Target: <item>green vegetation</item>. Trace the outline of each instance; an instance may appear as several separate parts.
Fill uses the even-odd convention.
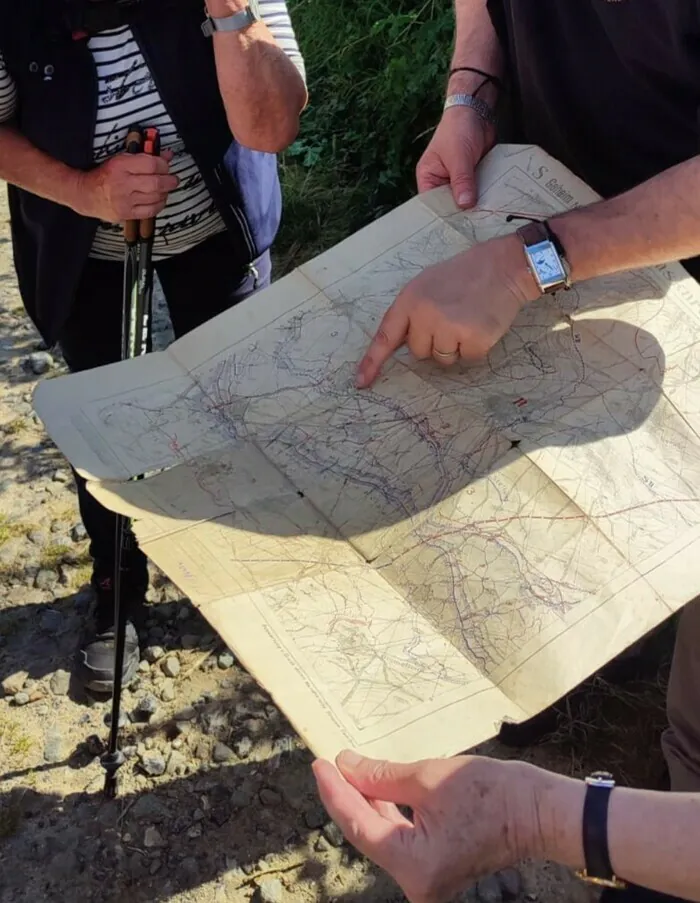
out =
[[[23,417],[15,417],[14,419],[4,425],[3,430],[4,433],[9,436],[16,436],[23,432],[27,426],[27,420]]]
[[[79,561],[71,570],[71,586],[74,590],[90,584],[92,573],[92,560],[87,552],[80,557]]]
[[[32,749],[32,739],[20,726],[6,714],[0,714],[0,760],[6,765],[16,766],[23,763]],[[7,836],[13,832],[15,825],[14,813],[10,811],[3,811],[0,807],[0,838]]]
[[[415,166],[439,118],[453,38],[453,9],[451,0],[376,0],[364,4],[340,0],[290,0],[290,9],[307,68],[310,103],[304,115],[300,137],[282,159],[282,176],[285,199],[284,223],[277,248],[277,265],[282,272],[305,261],[415,193]]]
[[[9,519],[6,515],[0,514],[0,546],[1,546],[12,538],[21,535],[26,532],[26,526],[17,523]]]
[[[40,568],[45,569],[56,569],[61,564],[70,551],[68,547],[59,543],[51,543],[43,549],[38,563]]]

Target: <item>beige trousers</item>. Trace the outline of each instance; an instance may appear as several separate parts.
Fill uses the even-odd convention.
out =
[[[662,738],[663,751],[668,765],[672,790],[679,792],[700,792],[700,597],[687,604],[680,615],[667,697],[668,727]]]

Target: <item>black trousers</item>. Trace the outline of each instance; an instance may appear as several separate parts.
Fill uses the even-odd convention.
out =
[[[175,335],[180,337],[243,300],[257,290],[269,284],[271,268],[269,253],[264,254],[255,264],[257,277],[249,271],[232,271],[229,265],[230,243],[226,233],[208,239],[192,249],[155,265],[166,299]],[[70,372],[84,371],[119,361],[121,354],[123,267],[121,263],[88,259],[70,317],[57,341]],[[104,507],[87,491],[84,478],[73,471],[76,482],[80,514],[90,541],[90,554],[93,560],[93,583],[100,583],[114,575],[116,538],[116,516]],[[146,559],[132,538],[128,555],[124,561],[124,582],[129,593],[144,593],[148,583]]]

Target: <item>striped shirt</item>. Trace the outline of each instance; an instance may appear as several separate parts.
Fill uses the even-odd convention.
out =
[[[158,216],[153,251],[154,260],[160,260],[183,252],[225,229],[224,223],[214,204],[195,162],[187,150],[161,99],[148,66],[129,27],[125,26],[100,33],[90,39],[89,46],[95,61],[98,80],[99,100],[94,141],[94,161],[100,163],[123,150],[128,128],[136,122],[159,129],[162,149],[174,153],[169,171],[180,179],[178,187],[169,194],[165,208]],[[284,0],[259,0],[260,14],[278,43],[305,78],[304,65]],[[123,260],[123,234],[121,225],[99,223],[90,256],[106,260]],[[18,101],[16,87],[0,53],[0,123],[8,121],[16,112]]]

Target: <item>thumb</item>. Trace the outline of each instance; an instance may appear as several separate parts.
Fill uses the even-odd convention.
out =
[[[340,753],[336,761],[337,767],[347,781],[366,798],[401,804],[414,805],[421,792],[421,784],[418,779],[420,763],[405,764],[367,758],[353,751],[345,751]]]
[[[455,202],[460,208],[465,209],[473,207],[477,199],[477,188],[474,168],[460,160],[460,165],[454,168],[451,175],[451,186]]]

